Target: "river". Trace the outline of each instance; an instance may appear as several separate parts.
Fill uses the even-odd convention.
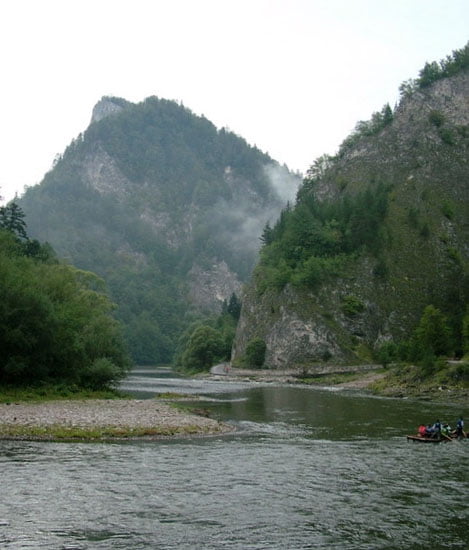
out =
[[[238,429],[231,435],[202,438],[123,443],[53,443],[0,441],[0,549],[92,550],[97,549],[398,549],[466,549],[469,545],[469,441],[432,445],[407,442],[404,434],[413,432],[418,423],[445,420],[454,423],[459,413],[468,416],[469,407],[373,397],[358,393],[294,386],[183,379],[164,369],[138,369],[122,385],[138,398],[150,398],[157,392],[175,391],[203,396],[196,406],[209,409],[214,417],[230,422]]]

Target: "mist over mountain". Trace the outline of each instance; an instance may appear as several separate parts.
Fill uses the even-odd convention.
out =
[[[117,316],[125,323],[127,339],[135,361],[156,363],[170,360],[181,331],[196,317],[208,312],[217,312],[233,292],[239,294],[243,283],[248,279],[256,260],[260,244],[259,238],[265,225],[274,223],[286,201],[294,199],[300,178],[227,129],[218,129],[207,119],[172,101],[151,97],[137,105],[116,97],[104,97],[95,107],[90,125],[61,155],[39,185],[29,188],[18,202],[24,210],[30,236],[50,243],[60,256],[82,269],[93,271],[104,279],[117,306]]]

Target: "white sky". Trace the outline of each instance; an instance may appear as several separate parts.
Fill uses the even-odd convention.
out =
[[[150,95],[177,100],[220,127],[226,126],[293,170],[305,171],[317,156],[334,152],[359,119],[368,119],[388,101],[392,106],[398,99],[398,85],[404,80],[415,77],[426,61],[438,60],[465,45],[469,38],[469,0],[1,0],[0,5],[0,151],[0,195],[9,200],[26,185],[36,185],[68,143],[88,126],[94,104],[104,95],[116,95],[137,103]]]

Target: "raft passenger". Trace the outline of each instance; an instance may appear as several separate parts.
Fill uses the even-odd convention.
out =
[[[462,416],[460,416],[456,424],[456,435],[458,439],[462,438],[465,436],[464,429],[464,422]]]

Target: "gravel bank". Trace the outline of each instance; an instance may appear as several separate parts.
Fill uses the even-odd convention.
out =
[[[199,416],[173,408],[167,403],[163,403],[155,400],[61,400],[36,403],[21,403],[0,404],[0,438],[45,439],[67,439],[67,434],[72,438],[77,438],[77,434],[82,434],[82,438],[86,438],[86,433],[103,433],[103,438],[153,437],[201,434],[208,435],[230,431],[231,427],[212,419]],[[89,435],[91,440],[98,437]]]

